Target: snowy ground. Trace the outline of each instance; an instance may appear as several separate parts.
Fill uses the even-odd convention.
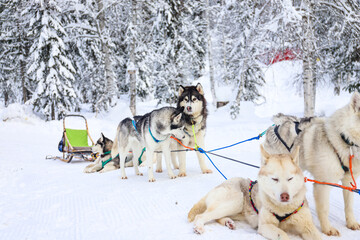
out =
[[[45,160],[46,155],[60,155],[56,148],[62,133],[62,121],[43,122],[25,110],[19,113],[20,106],[14,106],[10,109],[0,108],[0,119],[9,119],[5,122],[0,121],[0,239],[27,239],[31,240],[52,239],[191,239],[264,239],[245,223],[237,222],[237,230],[232,231],[215,223],[207,224],[203,235],[199,236],[193,233],[192,224],[187,222],[187,213],[192,206],[211,189],[223,181],[222,176],[207,162],[214,173],[207,175],[200,174],[200,170],[194,153],[187,153],[187,177],[170,180],[165,172],[155,174],[157,181],[153,183],[148,183],[145,168],[141,169],[145,176],[135,176],[132,168],[126,169],[129,180],[121,180],[119,170],[102,174],[86,174],[82,172],[88,162],[76,161],[69,164],[56,160]],[[242,104],[240,117],[236,120],[231,120],[226,107],[215,111],[210,105],[205,149],[210,149],[234,143],[257,135],[272,124],[270,119],[273,114],[280,112],[301,116],[303,108],[303,100],[295,91],[289,82],[300,69],[299,65],[282,62],[266,70],[267,85],[262,89],[268,103],[258,106],[248,103]],[[101,132],[110,138],[114,137],[117,124],[121,119],[131,115],[124,101],[109,113],[103,114],[96,117],[89,113],[82,113],[88,118],[89,128],[94,140],[98,138]],[[323,239],[360,239],[360,231],[351,231],[345,227],[342,194],[340,190],[334,188],[331,193],[330,221],[342,234],[341,238],[323,236]],[[245,143],[227,150],[223,150],[218,153],[259,166],[259,141]],[[332,90],[318,89],[317,112],[328,115],[349,101],[349,94],[343,93],[339,96],[333,96]],[[215,163],[228,178],[240,176],[255,179],[258,170],[229,161],[213,157]],[[311,184],[307,184],[308,198],[316,226],[320,227],[315,211]],[[155,101],[138,104],[138,113],[142,114],[155,108]],[[355,195],[355,214],[360,222],[360,197]],[[210,95],[209,91],[205,88],[206,95]],[[292,235],[291,239],[301,239]]]

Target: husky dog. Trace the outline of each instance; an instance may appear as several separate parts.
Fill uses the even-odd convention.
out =
[[[103,133],[101,133],[101,136],[96,143],[92,148],[92,152],[95,153],[99,154],[99,155],[95,161],[95,162],[85,167],[84,172],[86,173],[101,172],[101,173],[110,171],[115,170],[120,168],[119,161],[119,157],[116,157],[108,162],[106,161],[109,160],[111,156],[110,152],[112,148],[113,144],[113,141],[105,137]],[[126,162],[125,167],[131,167],[132,165],[132,155],[128,154],[126,158]],[[103,167],[103,162],[107,164]]]
[[[205,148],[204,135],[205,137],[207,115],[206,102],[203,89],[200,83],[195,86],[188,86],[186,87],[180,86],[179,90],[178,107],[184,107],[184,112],[185,126],[184,130],[185,134],[185,138],[180,141],[186,146],[194,146],[195,144],[192,127],[194,124],[194,129],[197,141],[197,143],[200,147]],[[186,176],[186,152],[182,151],[178,152],[179,164],[179,177],[183,177]],[[212,171],[206,166],[205,161],[203,154],[197,151],[196,152],[202,173],[212,173]],[[179,145],[176,145],[178,149],[185,149]]]
[[[231,229],[235,229],[233,220],[244,220],[250,224],[254,228],[258,227],[258,232],[265,237],[269,239],[289,239],[285,231],[291,231],[301,235],[303,239],[311,239],[316,240],[321,239],[321,235],[313,223],[311,213],[305,197],[306,191],[303,174],[299,166],[298,160],[299,148],[297,147],[293,154],[277,154],[271,155],[265,151],[261,145],[262,164],[258,176],[258,181],[252,182],[251,180],[242,178],[233,178],[226,181],[212,190],[196,204],[190,211],[187,218],[190,222],[194,221],[194,232],[199,233],[204,233],[204,224],[212,220],[215,220]]]
[[[295,146],[295,140],[304,128],[310,125],[311,122],[317,121],[318,117],[303,118],[299,118],[295,116],[290,115],[286,115],[279,113],[272,118],[274,125],[268,128],[266,134],[265,140],[263,146],[266,151],[271,154],[285,154],[290,153]]]
[[[352,161],[353,173],[355,180],[360,174],[360,94],[356,91],[352,96],[349,104],[339,109],[333,114],[327,118],[320,119],[304,129],[296,140],[295,145],[300,145],[300,165],[302,169],[307,170],[314,176],[315,180],[326,182],[337,183],[341,180],[343,185],[351,187],[352,180],[349,163],[349,159],[352,150],[354,157]],[[330,187],[318,184],[314,184],[314,195],[317,213],[320,221],[322,232],[328,235],[340,235],[338,230],[331,226],[328,218],[329,212],[329,201]],[[360,230],[360,224],[356,221],[353,210],[353,194],[349,191],[343,190],[344,203],[345,207],[346,226],[353,230]]]
[[[173,179],[176,177],[173,172],[170,165],[171,152],[170,145],[171,141],[170,136],[174,136],[181,140],[185,138],[184,127],[184,121],[182,117],[183,108],[164,107],[143,115],[145,116],[138,117],[134,120],[127,118],[121,121],[118,127],[111,154],[114,157],[118,152],[120,156],[121,179],[127,179],[126,174],[124,169],[126,153],[131,149],[133,153],[133,159],[138,159],[141,154],[144,147],[146,148],[146,153],[149,179],[150,183],[155,181],[153,173],[153,161],[149,160],[153,158],[155,150],[161,149],[164,156],[169,177]],[[139,171],[137,161],[133,162],[136,175],[142,175]]]

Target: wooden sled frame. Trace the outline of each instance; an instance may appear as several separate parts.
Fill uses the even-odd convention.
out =
[[[86,161],[91,161],[95,160],[91,157],[92,151],[91,146],[79,146],[74,146],[70,143],[71,141],[68,136],[67,130],[70,131],[83,131],[85,130],[71,129],[67,129],[66,126],[66,118],[71,117],[78,117],[83,118],[85,122],[86,132],[86,137],[90,139],[90,140],[93,146],[94,142],[91,137],[88,128],[87,120],[84,116],[75,114],[71,114],[69,115],[65,115],[63,119],[63,133],[64,142],[63,157],[59,159],[65,162],[70,163],[74,157],[85,160]],[[85,140],[88,141],[88,139]]]

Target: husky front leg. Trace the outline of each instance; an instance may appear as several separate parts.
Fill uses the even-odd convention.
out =
[[[330,188],[331,187],[317,184],[314,184],[313,191],[315,200],[316,208],[316,209],[320,223],[322,232],[329,236],[340,236],[340,234],[338,230],[331,226],[331,224],[328,218],[329,214],[329,206]]]
[[[165,160],[167,171],[170,178],[172,179],[176,178],[176,177],[173,172],[171,166],[170,162],[171,160],[170,144],[168,144],[164,143],[162,146],[162,150]]]
[[[120,151],[119,152],[120,163],[121,177],[123,179],[127,179],[126,173],[125,170],[125,161],[127,154],[128,151],[125,151],[125,149],[119,146]],[[113,158],[116,156],[112,156]]]
[[[186,175],[186,151],[180,151],[182,152],[178,152],[179,166],[179,172],[178,176],[181,177],[185,177]]]
[[[110,171],[115,170],[117,169],[114,164],[113,162],[111,162],[107,163],[104,167],[105,168],[103,168],[98,172],[103,173]],[[101,163],[100,165],[102,165]]]
[[[353,204],[354,198],[353,193],[347,190],[343,190],[344,205],[345,209],[346,225],[349,229],[356,230],[360,230],[360,225],[356,220],[355,215],[354,217]],[[342,180],[342,184],[345,186],[347,186],[351,187],[350,184],[352,181],[351,175],[348,173],[347,172]],[[355,178],[356,179],[357,175]]]
[[[156,160],[156,172],[161,173],[162,171],[162,157],[161,155],[163,154],[159,153],[155,153],[154,156],[155,162]]]
[[[284,231],[272,224],[259,224],[258,233],[262,235],[264,237],[268,239],[275,240],[290,240],[290,239],[286,233]]]
[[[199,152],[200,151],[196,151],[196,152],[198,159],[199,163],[202,173],[206,174],[211,173],[212,173],[212,170],[208,169],[205,163],[205,161],[204,154]],[[197,142],[198,140],[199,147],[204,148],[205,143],[204,138],[204,132],[202,131],[200,131],[197,137]]]
[[[152,161],[154,153],[154,149],[151,148],[147,146],[146,153],[145,151],[146,155],[148,170],[148,176],[149,182],[154,182],[157,180],[154,178],[153,169],[153,161]]]

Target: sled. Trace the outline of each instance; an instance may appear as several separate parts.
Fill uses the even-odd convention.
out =
[[[63,119],[63,135],[58,147],[59,151],[63,153],[63,157],[55,157],[47,156],[46,159],[58,159],[63,161],[69,163],[75,158],[87,161],[93,161],[92,152],[92,147],[90,147],[94,145],[94,142],[91,137],[88,128],[87,120],[84,116],[80,115],[70,114],[72,115],[65,115]],[[73,117],[83,118],[85,125],[85,129],[77,129],[67,128],[66,120]],[[90,139],[92,145],[90,146],[88,141]]]

